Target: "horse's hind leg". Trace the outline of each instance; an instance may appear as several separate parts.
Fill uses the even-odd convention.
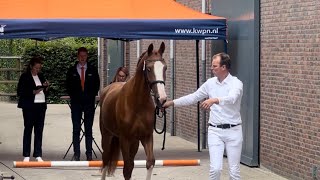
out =
[[[126,180],[130,180],[132,175],[132,173],[134,166],[134,159],[136,154],[138,150],[139,145],[139,141],[134,139],[129,141],[130,140],[125,139],[121,139],[121,149],[124,162],[123,174],[125,179]]]
[[[145,136],[145,137],[141,139],[141,142],[144,147],[147,158],[146,169],[147,167],[147,173],[146,180],[151,180],[151,177],[154,165],[155,165],[155,160],[153,152],[153,138],[152,134],[149,136]]]
[[[102,135],[102,147],[103,151],[102,158],[103,161],[102,178],[100,179],[104,180],[105,176],[105,171],[108,175],[113,175],[116,169],[118,160],[119,159],[120,149],[119,138],[115,136],[110,135],[109,133],[106,133]]]
[[[102,170],[101,180],[105,180],[107,169],[107,167],[103,167]]]
[[[101,180],[105,180],[107,169],[108,169],[107,164],[108,166],[108,159],[111,157],[108,157],[108,156],[111,146],[110,147],[111,143],[112,136],[110,135],[107,134],[109,133],[104,133],[103,135],[102,133],[102,138],[101,143],[103,151],[102,156],[103,163],[102,172]]]

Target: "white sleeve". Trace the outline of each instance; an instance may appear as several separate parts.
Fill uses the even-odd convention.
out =
[[[235,104],[236,101],[241,97],[243,90],[243,83],[239,80],[235,82],[234,83],[227,96],[222,97],[218,97],[219,103],[219,104],[223,105],[230,104]]]
[[[205,82],[197,91],[191,94],[181,97],[177,99],[173,100],[174,104],[174,106],[182,106],[191,105],[197,103],[197,102],[202,100],[208,97],[207,84],[209,83]]]

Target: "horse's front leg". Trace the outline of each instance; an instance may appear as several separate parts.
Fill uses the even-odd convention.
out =
[[[130,180],[132,175],[133,167],[134,169],[134,159],[136,154],[138,150],[139,145],[139,141],[134,139],[131,139],[130,141],[126,138],[122,138],[120,142],[121,142],[121,148],[124,164],[123,173],[125,180]]]
[[[153,151],[153,136],[152,134],[150,135],[145,137],[141,139],[141,142],[144,148],[147,158],[146,169],[147,167],[147,175],[146,180],[151,180],[151,177],[154,165],[155,165],[155,159]]]

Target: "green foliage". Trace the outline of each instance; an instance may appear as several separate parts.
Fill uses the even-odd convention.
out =
[[[38,41],[37,44],[53,44],[60,45],[62,44],[68,46],[85,46],[83,47],[92,46],[96,46],[97,44],[97,38],[85,38],[69,37],[70,38],[55,39],[57,40],[46,41],[44,42]]]
[[[74,39],[77,44],[83,44],[92,45],[96,45],[97,43],[97,38],[76,38]]]
[[[35,45],[36,41],[35,40],[25,39],[14,39],[16,40],[8,39],[1,39],[0,42],[0,55],[3,56],[17,56],[21,55],[24,51],[25,46],[30,45]]]
[[[66,95],[65,83],[67,70],[70,66],[74,65],[77,60],[77,49],[82,46],[79,45],[75,46],[67,46],[62,44],[56,43],[49,44],[47,43],[41,43],[36,47],[32,46],[26,47],[26,50],[22,58],[26,62],[31,59],[32,56],[36,55],[44,57],[44,64],[42,70],[46,78],[50,83],[50,93],[48,97],[48,103],[61,103],[60,96],[62,95]],[[88,61],[97,67],[97,47],[92,45],[86,47],[89,52],[89,56]]]
[[[98,60],[97,53],[97,38],[75,38],[66,38],[54,40],[46,42],[37,41],[31,40],[0,40],[0,55],[5,56],[11,55],[22,56],[22,61],[26,65],[31,58],[31,57],[36,55],[44,57],[44,63],[42,71],[47,79],[50,83],[50,93],[48,97],[48,103],[61,103],[60,96],[62,95],[66,95],[65,83],[66,75],[68,68],[73,65],[77,60],[77,49],[82,46],[87,48],[89,52],[88,61],[97,67]],[[0,91],[2,92],[9,93],[16,92],[16,84],[0,84]],[[16,67],[15,61],[0,61],[0,68],[9,68]],[[15,73],[11,72],[10,79],[13,80],[19,80],[19,73]],[[0,80],[9,80],[8,75],[0,73]]]

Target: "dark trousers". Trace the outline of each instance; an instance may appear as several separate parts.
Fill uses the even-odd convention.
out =
[[[23,113],[24,123],[23,144],[23,156],[26,157],[30,157],[31,147],[31,139],[33,127],[34,129],[34,148],[33,157],[41,157],[42,155],[42,141],[44,124],[46,109],[45,103],[34,103],[32,107],[30,107],[22,109]]]
[[[71,112],[73,127],[73,141],[74,155],[79,156],[80,156],[80,137],[81,125],[82,115],[84,112],[84,120],[83,118],[84,125],[85,139],[86,151],[86,155],[92,155],[92,140],[93,138],[92,133],[92,129],[94,118],[95,108],[95,104],[93,103],[71,103]]]

